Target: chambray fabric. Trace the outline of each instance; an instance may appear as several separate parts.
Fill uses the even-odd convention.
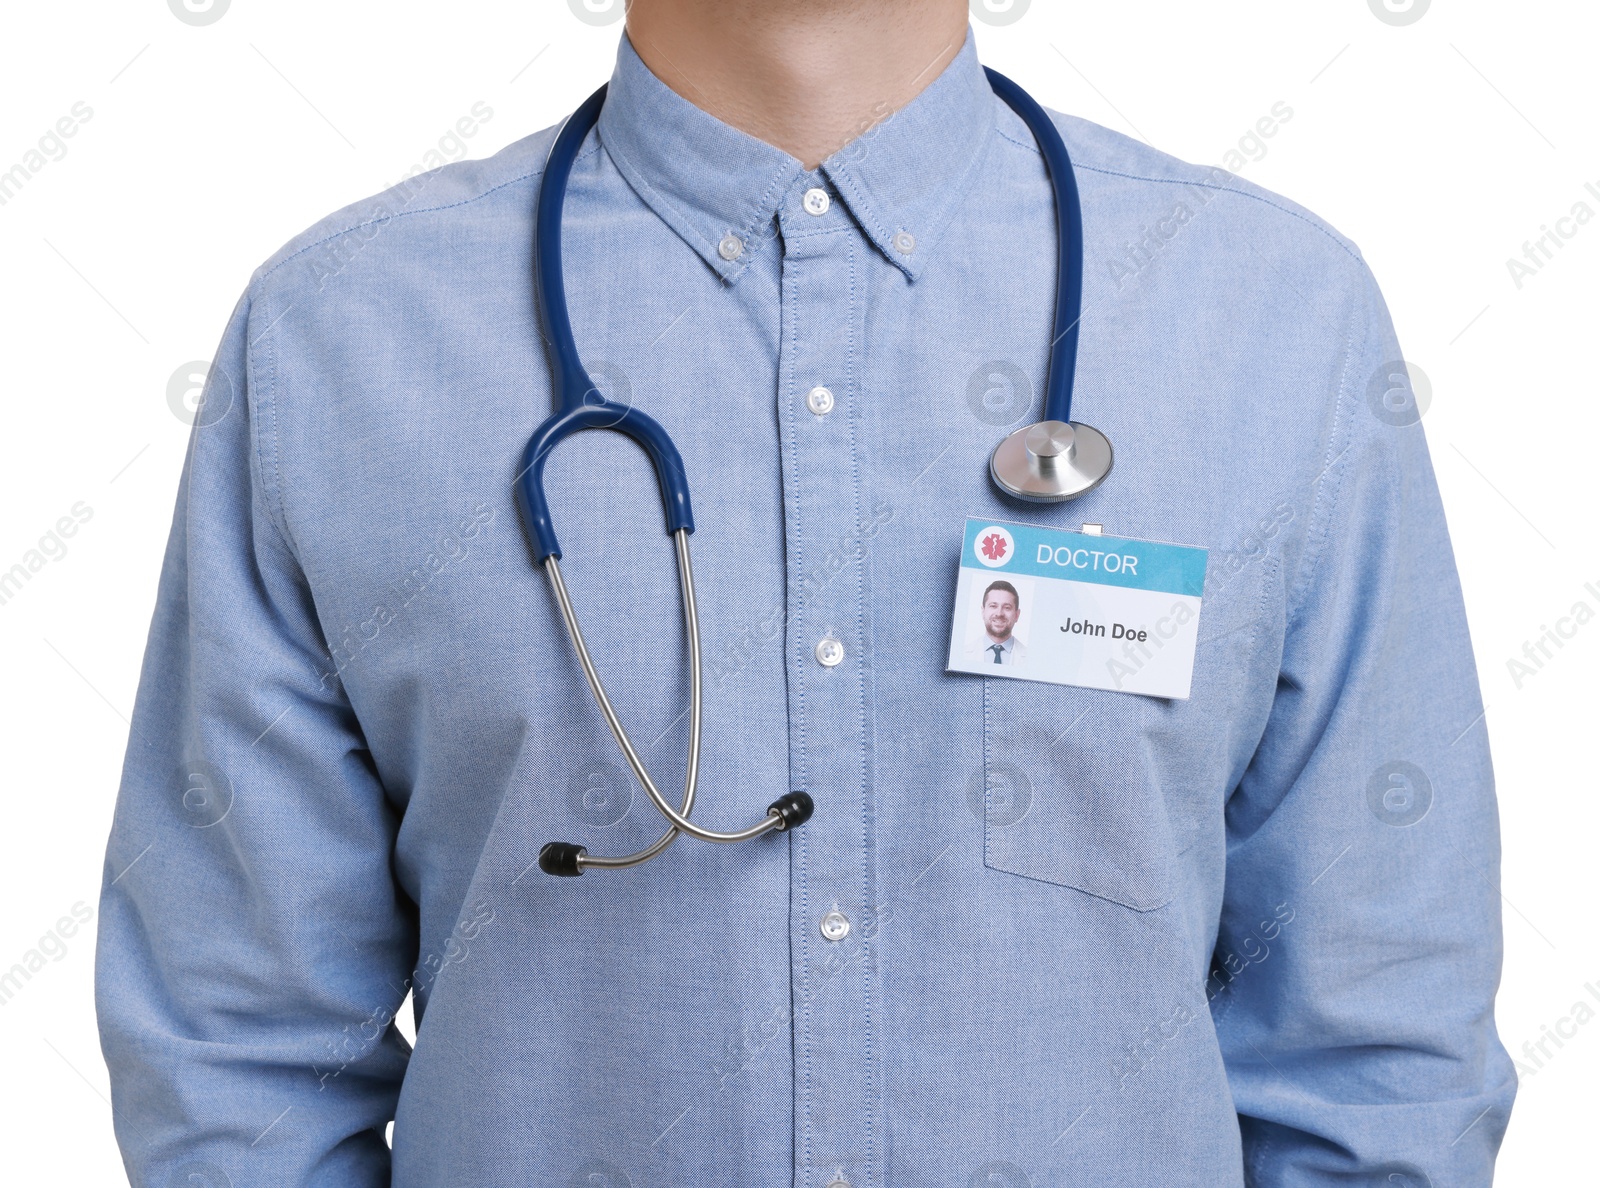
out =
[[[918,98],[812,172],[669,92],[623,40],[604,113],[573,171],[564,226],[567,286],[580,351],[599,388],[659,419],[681,447],[695,498],[694,562],[707,662],[700,822],[742,828],[790,788],[810,791],[817,813],[801,830],[726,847],[681,838],[644,868],[556,880],[532,864],[551,839],[618,854],[653,842],[663,823],[628,775],[592,699],[512,502],[520,451],[552,400],[531,286],[533,212],[552,131],[418,177],[319,222],[257,269],[225,330],[183,474],[105,868],[96,986],[120,1143],[134,1184],[824,1188],[1488,1184],[1515,1084],[1491,1018],[1501,956],[1497,824],[1481,704],[1454,563],[1421,425],[1393,392],[1398,347],[1374,280],[1353,245],[1307,212],[1232,176],[1186,165],[1093,124],[1059,115],[1083,194],[1087,273],[1075,415],[1109,434],[1117,464],[1103,487],[1069,505],[1025,506],[999,496],[986,474],[992,446],[1040,412],[1056,262],[1051,190],[1032,137],[986,85],[971,38]],[[1202,545],[1212,550],[1190,699],[1166,700],[943,671],[965,515]],[[653,473],[637,446],[599,430],[562,444],[546,471],[566,579],[613,700],[662,788],[681,793],[689,695],[677,579]],[[419,1041],[411,1052],[392,1023],[413,990]],[[845,661],[828,669],[813,654],[824,635],[843,641]],[[832,908],[852,925],[838,942],[818,928]],[[837,398],[823,417],[804,404],[817,384]],[[820,186],[830,209],[807,214],[801,196]]]

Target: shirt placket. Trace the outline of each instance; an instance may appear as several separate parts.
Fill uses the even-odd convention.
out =
[[[868,758],[867,573],[860,561],[863,498],[858,417],[864,244],[840,203],[817,174],[802,176],[780,204],[778,220],[783,239],[779,400],[787,557],[787,661],[791,767],[794,786],[810,791],[816,813],[791,845],[791,991],[793,1000],[795,1188],[865,1188],[882,1184],[882,1132],[877,1051],[880,1005],[876,947],[874,831]]]

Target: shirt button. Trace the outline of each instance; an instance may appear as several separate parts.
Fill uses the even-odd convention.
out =
[[[916,245],[915,236],[904,230],[895,233],[892,239],[893,247],[902,254],[910,255],[914,250]]]
[[[850,1182],[840,1179],[836,1179],[829,1182],[825,1188],[851,1188]]]
[[[828,387],[819,385],[810,390],[806,398],[806,404],[809,411],[819,417],[827,415],[834,407],[834,396]]]
[[[744,245],[741,239],[730,232],[724,236],[718,246],[718,254],[726,261],[733,261],[741,255],[744,249]]]
[[[837,942],[843,940],[848,934],[850,930],[850,922],[847,916],[835,908],[829,911],[822,917],[820,925],[822,936],[830,942]]]
[[[825,637],[816,644],[815,651],[816,660],[826,667],[834,667],[843,661],[845,649],[841,641],[832,637]]]
[[[814,216],[821,216],[827,212],[831,204],[831,198],[823,188],[811,188],[804,193],[803,200],[803,206],[806,212]]]

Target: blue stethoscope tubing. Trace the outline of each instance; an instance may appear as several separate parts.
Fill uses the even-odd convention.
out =
[[[1070,422],[1080,332],[1083,279],[1083,231],[1080,199],[1073,166],[1060,134],[1044,109],[1019,85],[993,69],[984,68],[992,89],[1023,119],[1035,137],[1054,191],[1059,253],[1053,335],[1048,368],[1043,421]]]
[[[524,452],[523,467],[517,489],[538,562],[561,554],[543,488],[544,465],[554,447],[573,433],[592,428],[610,428],[629,436],[645,449],[655,468],[663,493],[668,534],[694,530],[687,478],[680,455],[668,434],[656,421],[634,407],[612,401],[600,393],[579,359],[566,301],[562,266],[561,219],[569,175],[581,144],[598,119],[608,88],[602,85],[571,115],[558,135],[547,160],[540,189],[536,220],[535,284],[554,382],[555,412],[536,429]]]
[[[660,853],[682,832],[709,842],[732,842],[804,824],[815,806],[806,792],[792,791],[771,804],[761,822],[744,830],[720,834],[690,821],[698,774],[702,700],[699,632],[688,543],[694,527],[687,477],[681,456],[663,426],[634,406],[613,401],[599,391],[580,360],[566,302],[561,253],[561,218],[569,176],[581,145],[598,120],[608,89],[602,85],[566,120],[550,151],[540,185],[535,228],[535,290],[553,378],[555,409],[535,430],[525,449],[515,487],[518,506],[536,561],[544,568],[594,698],[630,768],[670,826],[654,844],[634,854],[612,857],[589,854],[583,845],[552,841],[541,848],[538,865],[549,874],[577,877],[587,869],[635,867]],[[545,465],[553,449],[574,432],[606,428],[627,435],[644,449],[655,470],[663,499],[667,532],[674,539],[690,656],[691,707],[684,797],[681,807],[674,807],[656,787],[609,701],[583,639],[575,611],[560,572],[560,550],[543,484]],[[1103,434],[1070,420],[1079,338],[1083,275],[1081,207],[1073,167],[1065,145],[1049,116],[1022,88],[996,71],[985,68],[992,88],[1026,123],[1038,144],[1054,191],[1059,251],[1056,300],[1043,419],[1006,437],[991,458],[991,477],[1008,494],[1032,502],[1053,502],[1077,496],[1099,484],[1110,467],[1109,443],[1100,451]]]

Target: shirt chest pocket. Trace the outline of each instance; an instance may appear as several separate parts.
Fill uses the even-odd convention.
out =
[[[1161,907],[1172,899],[1174,846],[1162,794],[1146,747],[1147,698],[1019,680],[987,678],[985,682],[982,786],[971,790],[982,798],[984,864],[992,869],[1069,888],[1143,912]]]

